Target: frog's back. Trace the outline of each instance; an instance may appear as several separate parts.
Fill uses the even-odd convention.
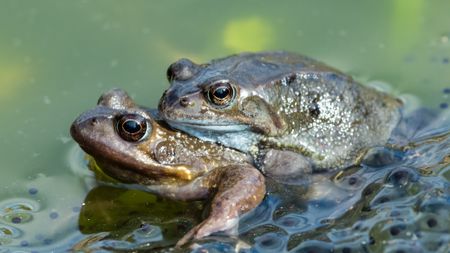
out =
[[[283,135],[266,138],[270,142],[287,149],[293,149],[310,157],[316,168],[335,168],[346,167],[356,163],[361,157],[367,148],[385,144],[400,118],[400,109],[402,104],[399,100],[388,94],[362,85],[355,81],[349,76],[317,62],[302,68],[294,65],[295,71],[277,81],[262,85],[259,90],[264,96],[277,110],[277,114],[282,116],[287,125]]]
[[[311,58],[303,55],[282,51],[267,51],[269,52],[251,53],[244,53],[233,55],[223,58],[212,60],[207,68],[210,72],[215,74],[220,73],[226,73],[227,76],[232,76],[235,81],[241,85],[246,86],[264,85],[274,80],[278,80],[283,77],[295,73],[329,72],[342,74],[340,71]]]

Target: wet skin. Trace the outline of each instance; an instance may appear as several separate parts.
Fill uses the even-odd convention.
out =
[[[244,53],[214,60],[208,63],[198,65],[186,59],[182,59],[172,64],[166,73],[171,84],[160,100],[159,109],[161,115],[171,126],[202,139],[220,143],[252,155],[263,169],[266,162],[273,163],[284,159],[286,151],[291,158],[293,153],[297,154],[293,166],[318,170],[342,168],[358,163],[368,147],[384,145],[400,118],[399,109],[403,103],[387,94],[371,88],[363,86],[353,80],[350,76],[312,59],[296,54],[284,52],[262,52],[260,53]],[[288,171],[296,169],[283,166]],[[281,165],[272,167],[283,170]]]
[[[105,173],[122,182],[145,185],[146,190],[168,198],[180,200],[198,200],[212,197],[210,214],[203,222],[193,228],[179,241],[177,245],[182,245],[192,239],[202,238],[214,232],[232,230],[237,224],[239,215],[255,208],[263,199],[265,192],[264,178],[259,171],[252,166],[248,156],[240,152],[215,144],[201,140],[171,129],[158,119],[157,112],[136,105],[130,97],[122,90],[116,89],[103,94],[100,98],[96,107],[80,115],[73,123],[71,127],[71,135],[84,151],[94,157],[96,161]]]

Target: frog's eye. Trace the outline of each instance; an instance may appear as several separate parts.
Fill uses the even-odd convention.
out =
[[[209,102],[216,106],[221,107],[225,107],[231,104],[231,103],[234,99],[236,94],[236,91],[234,87],[227,81],[221,81],[216,83],[215,83],[209,87],[209,88],[206,92],[206,96]]]
[[[146,134],[147,130],[147,122],[145,118],[140,115],[136,114],[126,115],[122,116],[118,119],[116,129],[121,138],[127,141],[132,142],[137,142],[143,139]]]

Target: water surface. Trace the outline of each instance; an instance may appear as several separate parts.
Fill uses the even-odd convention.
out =
[[[188,57],[200,62],[242,51],[281,49],[302,53],[321,60],[352,75],[364,83],[390,87],[392,93],[408,100],[408,113],[421,108],[430,109],[416,116],[424,122],[411,119],[413,128],[404,127],[393,141],[396,145],[380,151],[383,158],[395,157],[382,163],[372,162],[329,177],[305,193],[305,189],[290,189],[298,198],[282,199],[276,188],[260,207],[242,220],[239,239],[220,236],[210,238],[202,243],[212,252],[234,251],[237,247],[250,252],[306,251],[315,248],[319,252],[381,252],[398,252],[447,251],[449,247],[449,143],[447,130],[450,98],[450,3],[443,0],[319,1],[135,1],[131,3],[120,1],[11,1],[2,1],[0,12],[0,114],[1,118],[0,147],[1,168],[0,187],[0,252],[48,252],[51,248],[58,252],[72,248],[156,248],[165,250],[193,224],[199,221],[203,203],[188,204],[163,200],[144,193],[97,187],[81,152],[70,138],[68,130],[71,122],[81,112],[93,106],[101,93],[113,87],[120,87],[128,91],[141,104],[154,108],[167,83],[164,72],[170,63],[181,57]]]

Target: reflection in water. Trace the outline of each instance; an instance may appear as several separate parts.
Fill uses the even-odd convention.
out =
[[[23,87],[25,82],[31,82],[32,77],[30,76],[29,66],[25,66],[18,64],[13,65],[10,63],[0,62],[0,101],[4,101],[17,96],[20,94],[20,89],[22,85]]]
[[[109,186],[98,186],[90,191],[85,200],[78,220],[80,231],[84,234],[94,234],[73,247],[78,250],[87,249],[98,249],[103,248],[120,250],[145,248],[151,249],[171,246],[195,224],[200,222],[203,206],[200,202],[194,202],[188,203],[179,201],[175,201],[159,198],[152,194],[140,191],[117,188]]]
[[[243,19],[232,20],[227,23],[224,29],[223,38],[224,46],[234,52],[247,51],[260,51],[270,47],[276,37],[275,32],[270,24],[265,21],[262,17],[247,17]],[[253,38],[259,38],[256,40]]]

